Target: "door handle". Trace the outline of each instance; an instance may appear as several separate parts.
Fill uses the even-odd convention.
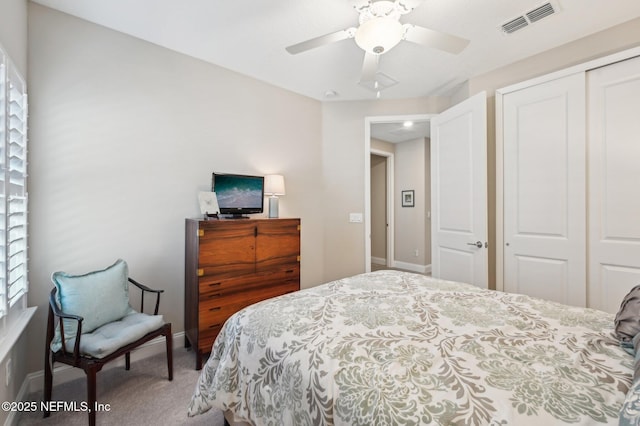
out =
[[[476,248],[481,248],[483,247],[483,243],[480,241],[478,241],[474,243],[467,243],[467,245],[474,246],[478,247]]]

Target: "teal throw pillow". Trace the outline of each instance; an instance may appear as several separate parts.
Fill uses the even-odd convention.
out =
[[[130,312],[128,289],[128,267],[125,261],[118,259],[115,263],[105,269],[81,275],[71,275],[64,272],[55,272],[52,276],[52,280],[57,289],[58,301],[63,312],[82,316],[84,320],[82,326],[82,333],[88,333],[105,324],[120,319]],[[66,338],[75,336],[76,329],[74,325],[75,321],[65,321],[65,334]]]

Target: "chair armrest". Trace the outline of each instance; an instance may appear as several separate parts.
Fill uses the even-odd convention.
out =
[[[128,280],[142,291],[141,302],[140,312],[144,312],[144,296],[146,292],[152,293],[156,293],[156,302],[154,311],[154,315],[158,314],[160,298],[160,294],[164,292],[164,290],[152,289],[144,285],[129,277]]]
[[[63,353],[67,353],[66,348],[64,328],[64,324],[63,319],[73,320],[77,321],[76,338],[74,346],[74,357],[77,364],[79,361],[79,356],[80,339],[82,332],[82,327],[83,317],[78,315],[70,314],[63,312],[58,306],[55,296],[57,289],[54,288],[50,293],[49,302],[52,315],[59,319],[60,334]]]

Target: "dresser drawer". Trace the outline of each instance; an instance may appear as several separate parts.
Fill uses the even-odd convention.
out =
[[[201,333],[209,329],[222,326],[226,320],[234,313],[251,303],[248,301],[245,303],[240,302],[233,304],[229,304],[226,298],[216,298],[201,302],[199,309],[199,329]]]
[[[199,274],[231,277],[243,274],[253,273],[255,269],[255,224],[248,222],[236,223],[221,221],[214,221],[210,222],[203,222],[200,226],[199,231],[198,264]]]
[[[203,276],[199,280],[199,287],[200,301],[202,302],[213,297],[222,297],[230,295],[234,293],[256,289],[265,286],[276,286],[294,280],[299,282],[300,272],[299,264],[294,264],[284,269],[276,271],[256,274],[248,274],[233,278],[221,278]]]
[[[201,301],[199,308],[199,330],[202,332],[212,328],[222,326],[227,319],[236,312],[245,307],[263,300],[281,295],[299,290],[299,284],[297,280],[295,281],[287,281],[278,285],[263,287],[258,291],[253,291],[249,293],[237,293],[224,297],[213,297],[207,300]]]

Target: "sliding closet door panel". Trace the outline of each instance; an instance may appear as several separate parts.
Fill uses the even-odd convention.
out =
[[[567,300],[569,297],[568,290],[568,286],[560,286],[540,285],[541,282],[551,282],[566,283],[568,280],[568,261],[560,259],[517,255],[514,260],[515,262],[515,280],[518,284],[519,288],[526,289],[526,294],[536,297],[542,298],[548,300]]]
[[[505,95],[503,102],[504,126],[504,291],[527,294],[577,306],[586,306],[586,262],[585,253],[586,227],[585,210],[586,206],[585,175],[586,171],[584,74],[580,73],[524,89]]]
[[[612,312],[616,312],[624,295],[635,285],[640,284],[640,114],[640,57],[624,61],[588,72],[588,101],[590,188],[589,222],[589,306]]]

